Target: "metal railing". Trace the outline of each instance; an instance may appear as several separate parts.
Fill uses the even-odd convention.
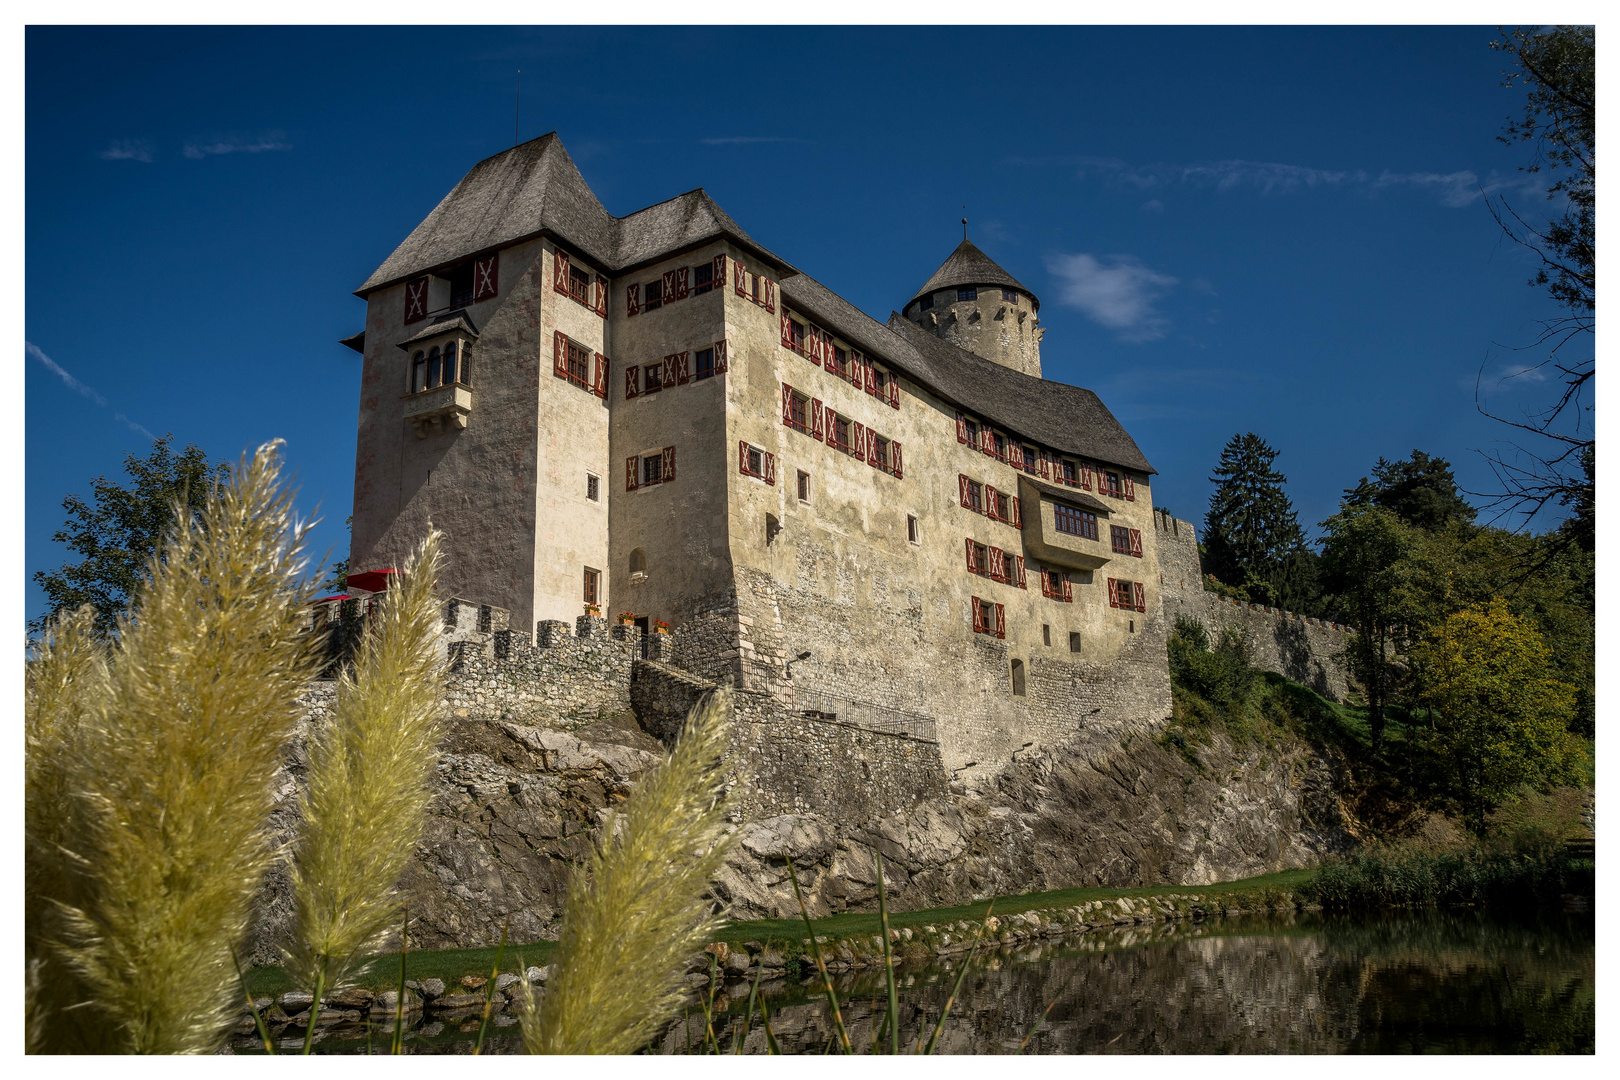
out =
[[[798,712],[807,717],[835,721],[874,731],[902,735],[934,742],[938,742],[936,722],[930,717],[890,706],[831,695],[811,689],[795,688]]]

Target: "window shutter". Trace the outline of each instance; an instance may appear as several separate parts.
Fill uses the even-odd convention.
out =
[[[1092,490],[1092,482],[1093,472],[1089,463],[1082,463],[1080,472],[1082,489],[1088,491]]]
[[[674,446],[663,447],[662,454],[662,482],[669,482],[675,478],[676,450]]]
[[[792,414],[793,392],[792,387],[784,383],[782,387],[782,424],[792,426]]]
[[[974,542],[969,537],[965,541],[966,567],[969,572],[977,572],[978,568],[976,563]]]
[[[956,413],[957,436],[959,443],[967,444],[968,440],[966,418],[961,412]]]
[[[764,281],[765,291],[765,305],[768,312],[775,313],[776,307],[777,283],[767,279]]]
[[[1023,556],[1014,556],[1014,579],[1019,588],[1023,589],[1027,589],[1025,564],[1025,560]]]
[[[679,267],[674,272],[674,295],[677,300],[688,298],[690,287],[690,267]]]
[[[675,368],[677,375],[677,383],[684,385],[690,381],[690,350],[675,354],[672,358],[675,363]]]
[[[1022,469],[1024,464],[1024,457],[1022,443],[1012,442],[1009,446],[1009,463],[1015,468]]]
[[[877,450],[877,437],[874,429],[868,428],[866,434],[866,458],[869,464],[873,467],[879,467],[879,462]]]
[[[607,315],[607,305],[608,289],[607,282],[601,275],[597,275],[594,282],[594,298],[593,307],[597,314],[604,317]]]
[[[630,456],[627,460],[627,490],[635,490],[637,486],[638,476],[638,457],[634,456]]]
[[[864,388],[867,393],[873,395],[877,394],[875,366],[857,352],[852,352],[852,362],[858,362],[860,371],[864,381]]]
[[[893,473],[896,479],[903,479],[903,471],[902,448],[900,443],[896,441],[891,441],[891,454],[892,456],[891,465]]]
[[[1139,612],[1145,613],[1145,583],[1138,582],[1133,585],[1134,593],[1135,609]]]
[[[1045,451],[1041,451],[1038,463],[1039,475],[1044,479],[1051,479],[1052,473],[1051,473],[1049,456]]]
[[[818,399],[812,399],[812,436],[819,441],[825,438],[826,421],[823,403]]]
[[[1021,499],[1015,496],[1010,498],[1011,512],[1011,522],[1014,527],[1022,529],[1023,525],[1021,517]]]
[[[626,286],[627,310],[627,316],[634,316],[640,312],[640,284],[630,284]]]
[[[781,344],[785,347],[792,348],[791,318],[785,310],[781,315],[780,321],[781,329]]]
[[[666,304],[678,298],[677,293],[677,275],[675,270],[662,272],[662,296]]]
[[[855,458],[861,461],[865,461],[866,451],[866,432],[863,426],[858,422],[851,422],[851,449]]]
[[[592,390],[599,397],[605,399],[608,391],[608,360],[603,354],[595,353],[595,366]]]
[[[892,369],[889,374],[888,389],[888,402],[891,407],[895,409],[899,409],[899,398],[898,379]]]
[[[980,599],[976,596],[972,596],[970,599],[973,627],[974,632],[982,632],[984,629],[982,615],[982,609]]]
[[[985,513],[993,520],[1001,520],[998,513],[997,504],[997,490],[992,486],[987,484],[985,487]]]
[[[1109,603],[1111,607],[1120,607],[1119,592],[1117,579],[1111,578],[1107,579]]]
[[[1133,478],[1127,473],[1122,473],[1122,479],[1124,495],[1127,501],[1135,501],[1135,486]]]
[[[570,257],[559,248],[554,251],[554,271],[553,278],[554,290],[565,295],[569,295]]]
[[[765,480],[768,485],[774,486],[776,478],[776,463],[775,454],[766,452],[763,456],[764,458]]]
[[[631,365],[626,368],[625,399],[631,399],[639,394],[639,365]]]
[[[1135,557],[1139,558],[1143,557],[1142,540],[1141,531],[1137,529],[1129,529],[1131,550],[1130,554]]]
[[[429,278],[424,277],[405,284],[405,311],[404,322],[408,324],[426,318]]]
[[[1005,628],[1004,605],[1000,603],[995,603],[995,633],[998,638],[1005,638]]]
[[[559,377],[566,378],[568,373],[567,364],[567,350],[568,338],[560,331],[555,331],[554,336],[554,374]]]
[[[748,464],[748,452],[749,446],[746,441],[739,441],[739,471],[745,475],[749,473]]]
[[[747,296],[745,281],[746,274],[744,264],[738,261],[733,261],[735,288],[736,294],[740,296]]]
[[[1063,586],[1063,600],[1066,602],[1072,602],[1072,584],[1070,576],[1068,572],[1064,572],[1062,576]]]
[[[713,257],[712,273],[713,289],[718,290],[723,290],[725,279],[725,267],[726,257],[723,253]]]
[[[992,546],[987,549],[989,566],[988,568],[990,576],[998,580],[1006,579],[1005,552],[1001,549]]]
[[[716,373],[722,373],[728,371],[727,341],[721,340],[714,343],[715,359],[715,369]]]
[[[960,502],[963,507],[971,509],[972,508],[970,499],[969,478],[964,474],[959,474],[959,482]]]
[[[474,303],[497,296],[498,276],[498,254],[492,254],[483,259],[474,260]]]

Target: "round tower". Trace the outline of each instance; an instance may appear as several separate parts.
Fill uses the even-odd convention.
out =
[[[984,358],[1038,378],[1042,375],[1039,346],[1044,330],[1038,319],[1039,301],[1025,287],[965,238],[906,306],[903,315],[943,339]]]

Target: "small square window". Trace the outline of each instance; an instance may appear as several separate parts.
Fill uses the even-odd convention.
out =
[[[801,470],[797,472],[797,496],[800,501],[809,504],[811,491],[810,484],[810,473]]]
[[[762,452],[758,448],[750,446],[747,453],[749,471],[755,475],[764,475],[763,460]]]
[[[977,296],[977,292],[976,287],[958,288],[957,297],[958,302],[971,301],[976,300]]]
[[[715,352],[713,348],[698,350],[694,355],[695,369],[694,378],[700,380],[712,377],[715,373]]]
[[[593,501],[600,501],[600,481],[598,475],[587,473],[586,495],[587,499]]]
[[[653,454],[642,458],[643,484],[647,485],[660,483],[662,479],[662,472],[663,458],[661,454]]]
[[[1069,652],[1077,654],[1081,652],[1081,634],[1078,632],[1069,632]]]
[[[915,544],[919,542],[919,525],[918,518],[914,515],[907,514],[907,527],[908,541]]]

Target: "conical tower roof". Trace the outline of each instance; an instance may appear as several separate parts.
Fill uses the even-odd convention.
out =
[[[939,268],[917,292],[909,303],[935,291],[972,285],[999,286],[1015,289],[1029,296],[1038,308],[1039,302],[1026,287],[968,240],[964,239]]]

